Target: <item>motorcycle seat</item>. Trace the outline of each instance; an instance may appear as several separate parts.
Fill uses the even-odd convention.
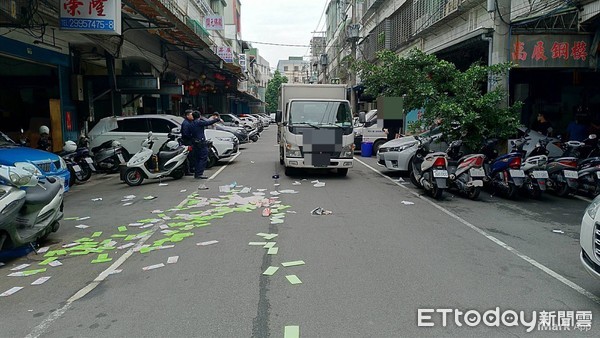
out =
[[[158,154],[159,161],[160,160],[167,160],[172,158],[183,152],[184,149],[183,148],[179,148],[179,149],[172,151],[160,151]]]
[[[40,181],[41,186],[39,185],[27,188],[26,193],[26,204],[32,205],[45,204],[49,203],[59,191],[62,187],[59,181],[54,180],[54,183]]]

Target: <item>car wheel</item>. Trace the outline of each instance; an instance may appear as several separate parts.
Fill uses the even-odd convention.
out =
[[[129,168],[125,173],[124,178],[126,183],[130,186],[138,186],[142,183],[144,179],[144,175],[140,168]]]
[[[214,153],[215,152],[210,151],[209,154],[206,165],[206,168],[210,168],[212,167],[217,163],[218,159]]]

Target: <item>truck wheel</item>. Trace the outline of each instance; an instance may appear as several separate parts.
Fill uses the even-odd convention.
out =
[[[337,176],[343,177],[347,176],[348,170],[348,168],[340,168],[338,169],[337,170]]]
[[[295,172],[295,168],[289,167],[285,167],[285,168],[284,172],[286,176],[292,176],[294,175],[296,171]]]
[[[388,140],[377,140],[373,145],[373,150],[372,150],[374,155],[377,155],[379,147],[380,148],[381,144],[382,145]]]
[[[280,147],[280,150],[279,161],[281,165],[284,165],[284,161],[283,148]]]

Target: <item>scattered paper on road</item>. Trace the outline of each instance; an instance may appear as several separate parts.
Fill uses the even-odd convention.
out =
[[[109,259],[108,254],[99,254],[97,258],[91,261],[91,263],[95,264],[99,263],[103,263],[112,261],[112,258],[110,258]]]
[[[157,198],[154,196],[148,196],[144,197],[144,200],[151,200]]]
[[[303,260],[299,260],[297,261],[293,261],[285,262],[281,263],[282,266],[287,267],[297,266],[301,265],[305,265],[305,262]]]
[[[10,269],[12,271],[17,271],[21,270],[30,266],[30,264],[23,264],[19,265]]]
[[[135,245],[135,243],[129,243],[122,245],[116,248],[119,249],[125,249],[131,247]]]
[[[280,248],[276,247],[271,247],[267,252],[268,255],[276,255],[278,253],[278,249]]]
[[[286,278],[292,285],[301,284],[302,284],[302,281],[295,275],[287,275]]]
[[[86,220],[92,218],[89,216],[84,216],[86,217],[81,217],[75,220],[81,221]]]
[[[47,276],[45,277],[41,277],[37,279],[33,282],[32,281],[31,285],[40,285],[44,283],[50,279],[51,277],[52,276]]]
[[[188,189],[183,189],[179,191],[182,193],[188,191],[186,190]]]
[[[143,268],[142,270],[145,271],[147,271],[155,269],[164,267],[165,265],[164,263],[160,263],[158,264],[152,265],[144,267]]]
[[[168,183],[159,183],[159,186],[168,186]]]
[[[48,246],[44,247],[43,247],[37,250],[37,252],[38,254],[45,253],[49,250],[50,247],[46,247]]]
[[[142,223],[130,223],[127,225],[135,227],[145,225]]]
[[[76,228],[83,229],[89,228],[89,226],[84,224],[80,224],[80,225],[75,226]]]
[[[298,338],[300,337],[300,333],[299,326],[285,326],[284,331],[284,338]]]
[[[118,274],[122,272],[124,270],[120,269],[116,269],[112,271],[109,273],[109,275]]]
[[[279,268],[280,267],[269,266],[263,273],[263,275],[272,276]]]
[[[122,197],[125,199],[134,199],[137,197],[134,195],[128,195],[126,196]]]
[[[23,289],[23,287],[14,287],[0,294],[0,297],[4,297],[9,296]]]
[[[170,256],[172,257],[168,257],[167,262],[167,264],[174,264],[178,262],[179,256]]]
[[[123,206],[128,206],[134,204],[130,202],[126,202],[128,203],[123,203],[122,207]]]
[[[48,265],[53,267],[57,267],[63,265],[62,262],[58,261],[59,260],[55,260],[50,262],[49,261]]]
[[[92,201],[101,201],[104,199],[100,198],[93,198]]]
[[[247,245],[254,246],[263,246],[267,244],[267,242],[249,242],[249,244]]]
[[[318,182],[313,185],[315,187],[323,187],[325,186],[325,182]]]
[[[90,236],[93,238],[99,237],[103,234],[102,233],[100,230],[99,232],[95,232]]]
[[[407,205],[412,205],[416,204],[414,202],[406,201],[402,200],[404,201],[401,201],[402,204]]]
[[[286,190],[281,190],[280,193],[285,194],[297,194],[298,192],[298,191],[290,189],[284,189]]]
[[[229,185],[225,185],[223,186],[219,186],[219,192],[230,192],[231,190],[231,186]]]
[[[268,243],[264,245],[263,248],[269,249],[274,247],[276,244],[276,242],[266,242]]]
[[[562,234],[564,234],[564,231],[555,229],[556,230],[552,230],[552,232]]]
[[[312,215],[328,215],[332,214],[332,211],[323,209],[324,208],[318,207],[314,209],[311,212]]]
[[[219,242],[216,240],[210,240],[212,241],[208,241],[197,243],[198,246],[205,246],[215,244]]]
[[[294,181],[292,184],[292,185],[297,186],[297,185],[301,185],[301,182],[297,181]]]

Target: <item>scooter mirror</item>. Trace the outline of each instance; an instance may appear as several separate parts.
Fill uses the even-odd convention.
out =
[[[597,138],[597,135],[595,134],[590,134],[589,136],[589,140],[590,138],[592,140]]]

